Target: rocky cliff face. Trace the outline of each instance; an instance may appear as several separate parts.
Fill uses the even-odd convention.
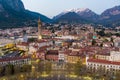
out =
[[[43,22],[47,22],[51,21],[50,19],[45,16],[35,12],[30,12],[32,11],[25,10],[24,5],[21,0],[0,0],[0,28],[6,28],[15,27],[30,26],[35,26],[37,24],[37,20],[39,16]]]
[[[24,6],[21,0],[0,0],[0,2],[1,8],[0,9],[2,8],[6,8],[7,7],[11,8],[16,11],[21,11],[25,10]]]
[[[3,6],[4,5],[0,4],[0,12],[3,12],[4,10]]]

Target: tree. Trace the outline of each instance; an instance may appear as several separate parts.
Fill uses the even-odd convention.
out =
[[[72,28],[73,27],[69,27],[68,29],[70,33],[72,29]]]
[[[103,47],[103,43],[102,44],[101,42],[100,47]]]
[[[43,62],[40,62],[39,66],[38,67],[38,71],[41,73],[45,72],[44,71],[44,66]]]
[[[77,75],[81,75],[81,76],[85,74],[86,72],[86,65],[85,67],[82,63],[82,61],[77,61],[79,62],[75,63],[74,68],[74,73]]]
[[[111,40],[109,41],[114,42],[114,40],[111,36]]]
[[[74,65],[70,63],[66,63],[66,66],[65,66],[68,73],[69,73],[70,75],[71,71],[73,71]]]
[[[109,40],[105,38],[103,42],[108,42]]]
[[[55,33],[55,30],[53,26],[51,29],[52,34],[53,33]]]
[[[0,66],[0,76],[3,75],[3,68],[4,70],[3,66]]]
[[[14,73],[16,74],[20,73],[20,66],[16,65],[14,67]]]
[[[21,71],[24,72],[30,72],[31,70],[31,65],[24,64],[21,68]]]
[[[6,64],[5,71],[5,75],[9,76],[10,75],[14,73],[14,66],[10,64],[8,64],[7,66]]]
[[[112,35],[112,33],[108,32],[110,33],[106,33],[105,36],[107,37],[111,37]]]
[[[105,33],[103,28],[101,31],[97,32],[97,34],[101,36],[105,36]]]
[[[30,38],[29,37],[28,42],[35,42],[37,40],[34,38]]]
[[[93,77],[93,80],[101,80],[100,77],[100,75],[99,74],[95,74]]]
[[[114,35],[118,36],[119,37],[120,37],[120,33],[115,33]]]
[[[47,74],[51,74],[50,73],[52,70],[52,63],[50,62],[46,62],[45,66],[46,64],[45,69]]]
[[[92,45],[95,45],[96,43],[95,39],[92,40]]]
[[[48,74],[50,74],[50,73],[52,70],[52,63],[48,61],[44,62],[41,62],[38,67],[38,71],[41,73],[45,72],[44,71]]]
[[[117,71],[115,75],[116,79],[114,80],[120,80],[120,71]]]

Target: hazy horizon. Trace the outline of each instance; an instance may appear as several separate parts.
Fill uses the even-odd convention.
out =
[[[119,2],[120,4],[120,0],[104,0],[106,1],[102,0],[97,1],[99,0],[91,0],[93,1],[89,0],[90,1],[86,0],[82,1],[84,0],[75,0],[77,1],[70,0],[72,1],[68,0],[64,1],[66,0],[50,0],[52,1],[48,0],[40,0],[42,1],[34,0],[22,0],[26,9],[33,11],[38,12],[50,18],[51,18],[66,10],[80,8],[88,8],[95,12],[95,13],[100,14],[105,10],[109,8],[113,8],[112,7],[120,5]]]

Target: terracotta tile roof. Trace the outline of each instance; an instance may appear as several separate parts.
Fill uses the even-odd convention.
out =
[[[43,39],[41,40],[37,40],[38,43],[48,42],[48,40]]]
[[[58,53],[59,55],[58,50],[49,50],[46,55],[58,55]]]
[[[46,51],[42,49],[40,49],[36,51],[38,52],[36,53],[41,53]]]
[[[40,47],[40,49],[44,50],[51,47],[52,46],[42,46],[44,47]]]
[[[89,59],[86,61],[91,62],[104,64],[109,64],[116,65],[120,65],[120,62],[116,62],[104,60],[96,59]]]
[[[95,55],[99,55],[110,56],[110,53],[98,53]]]
[[[20,42],[22,43],[18,43],[17,45],[24,46],[28,46],[30,44],[26,42]]]
[[[37,45],[32,46],[35,48],[39,48],[39,46]]]
[[[49,30],[45,30],[41,32],[43,33],[41,34],[47,35],[51,35],[52,34]]]
[[[67,50],[64,52],[64,54],[68,54],[72,52],[72,50]]]
[[[69,56],[79,56],[79,52],[77,51],[71,51],[73,52],[69,53]]]

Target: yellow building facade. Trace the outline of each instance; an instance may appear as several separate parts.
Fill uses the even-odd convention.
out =
[[[68,55],[67,58],[67,62],[70,63],[76,63],[80,60],[80,56],[74,55]]]

